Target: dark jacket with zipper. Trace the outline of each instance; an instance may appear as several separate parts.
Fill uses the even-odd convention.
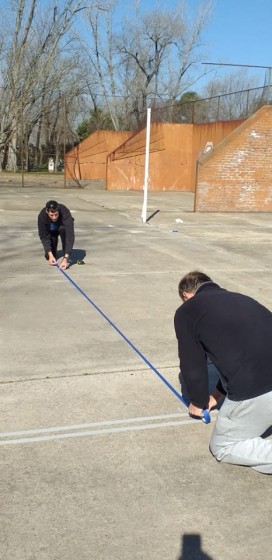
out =
[[[58,235],[58,231],[60,227],[64,227],[65,229],[66,252],[70,254],[72,250],[74,242],[74,220],[69,209],[63,204],[59,204],[59,217],[56,223],[58,227],[56,232],[50,232],[50,225],[51,221],[46,211],[46,207],[42,209],[38,216],[38,228],[39,236],[44,248],[45,252],[48,253],[51,249],[51,236]]]
[[[247,400],[272,391],[272,313],[262,305],[250,297],[223,289],[213,282],[206,282],[199,287],[195,295],[177,309],[174,320],[179,352],[181,370],[193,404],[201,409],[207,407],[209,398],[208,383],[207,356],[211,359],[220,372],[220,380],[217,387],[220,391],[227,394],[229,399],[236,401]]]

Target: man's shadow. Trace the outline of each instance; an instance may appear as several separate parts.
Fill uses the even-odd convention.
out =
[[[211,556],[207,555],[206,553],[201,550],[201,536],[198,534],[184,534],[182,538],[181,554],[177,560],[213,560]]]
[[[86,256],[86,251],[81,249],[73,249],[70,255],[69,261],[70,263],[70,267],[76,264],[81,264],[83,263]],[[63,252],[64,251],[60,250],[58,251],[57,252],[57,258],[59,258],[63,256]]]
[[[84,263],[84,260],[86,256],[86,251],[81,249],[73,249],[69,259],[70,261],[70,267],[76,264],[80,264]]]

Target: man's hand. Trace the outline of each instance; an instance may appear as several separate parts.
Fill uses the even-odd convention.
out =
[[[191,403],[189,406],[189,415],[193,417],[202,418],[203,409],[202,411],[202,409],[195,406]]]
[[[209,412],[210,411],[216,407],[224,395],[216,388],[215,389],[212,395],[210,395],[208,407]]]
[[[66,270],[69,266],[69,260],[65,257],[64,257],[60,265],[60,268],[64,270]]]
[[[50,251],[48,254],[48,258],[49,264],[53,266],[57,264],[55,263],[57,262],[55,257],[54,256]]]
[[[217,401],[213,395],[211,395],[209,399],[208,408],[209,412],[210,411],[217,407],[218,402]]]

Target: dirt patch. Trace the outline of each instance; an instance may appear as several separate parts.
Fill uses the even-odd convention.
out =
[[[63,173],[56,174],[42,173],[24,173],[23,175],[20,173],[0,172],[0,187],[46,187],[52,187],[62,189],[92,189],[92,188],[104,190],[106,188],[105,181],[84,181],[78,182],[71,180],[65,180]]]
[[[25,185],[30,186],[58,186],[63,188],[64,184],[64,176],[56,174],[38,174],[24,173],[23,175],[20,173],[12,173],[2,172],[0,175],[0,186],[21,186]]]

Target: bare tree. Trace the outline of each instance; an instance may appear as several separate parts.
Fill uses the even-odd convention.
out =
[[[113,17],[117,2],[114,0],[102,0],[99,2],[93,2],[87,12],[90,31],[88,45],[85,44],[85,51],[88,57],[90,64],[92,76],[96,75],[96,79],[89,86],[89,93],[93,102],[94,110],[98,110],[97,99],[99,96],[100,100],[99,106],[104,105],[105,110],[110,114],[115,129],[119,129],[120,125],[118,112],[116,109],[115,97],[120,95],[120,89],[118,81],[116,68],[119,60],[116,56],[114,41],[114,28]]]
[[[76,128],[79,123],[79,115],[94,111],[96,115],[109,116],[116,130],[140,126],[142,113],[153,99],[178,100],[194,79],[200,52],[200,37],[212,8],[212,0],[199,0],[199,7],[190,20],[185,11],[185,0],[172,10],[158,8],[151,12],[142,11],[140,2],[136,1],[131,18],[123,17],[116,21],[117,0],[21,0],[12,0],[8,3],[0,0],[3,7],[0,13],[0,88],[0,169],[7,167],[16,171],[19,162],[22,166],[29,163],[27,146],[31,144],[31,156],[37,164],[43,160],[45,152],[55,153],[56,164],[65,145],[70,123]],[[85,16],[76,36],[74,25],[84,11]],[[78,48],[79,35],[85,33],[81,41],[81,53]],[[86,20],[89,27],[89,35],[86,41]],[[6,20],[9,24],[8,34],[4,32]]]
[[[117,3],[113,0],[102,0],[93,4],[88,13],[88,20],[90,27],[90,32],[87,49],[91,66],[97,76],[95,90],[97,95],[102,94],[108,111],[116,129],[124,126],[129,118],[134,118],[137,126],[141,122],[141,112],[145,110],[151,99],[158,98],[166,98],[177,99],[196,79],[194,68],[199,60],[200,37],[212,10],[213,0],[200,1],[197,12],[193,15],[191,20],[186,16],[185,7],[185,2],[180,2],[174,10],[159,7],[154,11],[146,13],[141,10],[141,2],[136,2],[133,18],[124,17],[117,27],[122,29],[119,33],[113,25],[115,12]]]
[[[203,91],[204,98],[211,98],[209,102],[209,119],[214,120],[226,120],[244,118],[250,113],[250,106],[255,105],[260,93],[257,87],[258,79],[248,75],[247,69],[241,69],[229,73],[226,77],[213,79],[206,85]]]
[[[2,169],[5,164],[13,170],[17,170],[19,135],[23,141],[23,132],[26,121],[28,125],[28,135],[32,134],[33,126],[38,122],[46,108],[46,101],[50,92],[50,98],[54,90],[58,96],[61,82],[61,88],[64,82],[62,69],[63,53],[68,50],[71,39],[69,33],[76,14],[85,6],[83,0],[68,0],[52,4],[46,7],[36,0],[12,0],[13,13],[9,14],[10,28],[10,39],[6,41],[5,48],[6,53],[1,75],[3,95],[0,101],[0,117],[1,121],[0,138],[0,143],[2,158]]]
[[[212,9],[213,3],[209,0],[201,3],[191,22],[185,15],[185,2],[180,3],[173,11],[159,10],[153,11],[142,16],[138,15],[137,23],[129,21],[118,39],[117,46],[122,58],[122,67],[127,72],[124,81],[127,87],[127,93],[134,98],[135,112],[139,114],[146,109],[149,98],[166,98],[176,100],[195,81],[194,67],[199,61],[198,49],[200,45],[200,37]]]

